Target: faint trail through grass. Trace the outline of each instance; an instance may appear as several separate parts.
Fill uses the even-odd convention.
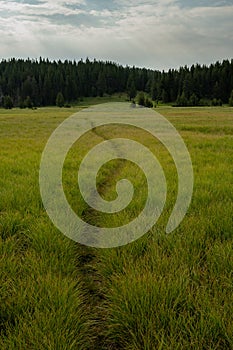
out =
[[[52,349],[121,349],[128,350],[151,349],[224,350],[233,348],[232,327],[233,323],[232,306],[233,287],[232,282],[233,261],[232,248],[233,224],[232,220],[233,198],[232,148],[233,108],[180,108],[160,107],[159,112],[164,115],[177,127],[184,139],[191,154],[195,176],[195,184],[192,204],[183,222],[172,235],[164,235],[164,229],[176,196],[176,175],[172,160],[163,147],[144,134],[138,135],[135,130],[127,129],[122,137],[131,137],[139,140],[155,152],[164,168],[169,188],[166,207],[161,218],[153,229],[138,241],[124,247],[102,250],[83,247],[63,236],[52,224],[46,214],[40,198],[38,176],[41,153],[50,134],[66,117],[78,110],[74,108],[70,110],[51,108],[32,111],[24,110],[0,111],[0,299],[0,348],[4,350],[27,349],[37,350]],[[119,128],[113,127],[109,129],[101,129],[91,134],[91,139],[84,138],[78,153],[72,149],[65,165],[64,182],[67,198],[76,212],[95,224],[111,226],[133,218],[138,212],[146,194],[142,189],[144,182],[143,175],[131,164],[120,162],[108,164],[99,175],[99,189],[105,199],[111,200],[115,192],[115,182],[122,177],[132,179],[139,190],[134,203],[121,215],[105,216],[89,210],[77,190],[77,165],[88,148],[102,140],[119,135]]]

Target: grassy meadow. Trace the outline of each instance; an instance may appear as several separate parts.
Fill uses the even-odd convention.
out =
[[[98,177],[98,188],[104,198],[110,200],[115,198],[115,184],[119,179],[126,178],[132,181],[135,187],[135,198],[128,208],[116,215],[108,214],[103,215],[90,209],[82,199],[77,187],[77,168],[85,153],[93,146],[104,140],[117,136],[134,139],[144,144],[154,152],[162,165],[167,179],[168,193],[166,205],[160,219],[150,232],[137,241],[127,246],[111,249],[97,249],[85,247],[68,239],[54,227],[43,208],[38,183],[40,159],[47,140],[52,132],[63,120],[84,107],[80,105],[69,109],[45,108],[34,110],[0,110],[0,284],[0,349],[50,349],[85,350],[100,349],[151,350],[156,349],[233,349],[233,307],[232,303],[233,287],[233,248],[232,244],[233,228],[233,108],[224,107],[176,108],[161,106],[156,110],[166,117],[177,129],[183,137],[192,158],[195,181],[192,203],[184,220],[173,233],[166,235],[165,228],[177,196],[177,177],[175,167],[171,157],[164,146],[147,134],[131,127],[107,126],[95,129],[83,136],[78,144],[74,145],[67,156],[63,173],[63,182],[66,195],[74,210],[87,221],[96,225],[110,227],[129,222],[139,213],[145,202],[146,195],[145,176],[133,163],[120,160],[107,163]]]

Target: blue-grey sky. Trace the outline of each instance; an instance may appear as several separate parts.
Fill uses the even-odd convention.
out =
[[[206,64],[226,58],[233,58],[233,0],[100,0],[0,0],[0,58],[18,57],[29,58],[47,57],[51,59],[77,59],[89,57],[104,60],[111,60],[123,64],[149,67],[155,69],[165,69],[198,63]]]

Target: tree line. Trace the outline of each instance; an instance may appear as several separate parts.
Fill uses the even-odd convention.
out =
[[[33,60],[29,59],[25,60],[12,58],[13,59],[0,61],[0,105],[6,108],[12,108],[13,106],[30,108],[40,106],[51,106],[56,104],[61,107],[70,103],[74,103],[83,98],[110,95],[117,93],[127,93],[129,99],[133,100],[139,92],[139,99],[142,99],[142,91],[146,96],[144,100],[146,105],[151,105],[149,98],[153,101],[167,103],[171,103],[176,106],[221,105],[226,102],[233,106],[233,59],[215,63],[208,66],[196,64],[189,67],[185,66],[178,69],[171,69],[167,72],[135,67],[124,66],[108,61],[104,62],[95,60],[91,61],[89,59],[77,61],[50,61],[46,59]]]

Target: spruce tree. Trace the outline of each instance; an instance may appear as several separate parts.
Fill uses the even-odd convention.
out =
[[[107,87],[106,81],[106,77],[104,73],[105,72],[100,71],[98,76],[97,85],[98,96],[103,97],[103,94],[106,93]]]
[[[157,80],[153,79],[151,88],[151,92],[149,93],[151,93],[151,97],[153,101],[157,101],[156,100],[158,96],[157,86],[156,81]]]
[[[190,98],[189,101],[189,105],[192,106],[198,106],[199,100],[195,93],[193,93]]]
[[[8,95],[4,97],[3,100],[3,107],[6,109],[12,109],[13,107],[13,102],[12,98]]]
[[[181,96],[178,96],[176,102],[176,106],[179,107],[183,107],[188,106],[188,101],[186,97],[184,92],[182,92]]]
[[[137,94],[135,83],[134,74],[135,76],[134,72],[131,72],[129,75],[127,82],[127,83],[126,87],[128,96],[130,100],[130,101],[136,97],[136,92]]]
[[[141,106],[145,106],[145,96],[143,92],[140,92],[138,95],[137,100],[139,105]]]
[[[24,106],[27,108],[33,108],[33,104],[31,99],[30,96],[27,96],[27,97],[24,102]]]
[[[62,93],[60,91],[57,95],[56,100],[56,106],[62,108],[60,107],[64,107],[64,98]]]
[[[130,84],[127,89],[127,93],[129,97],[130,101],[135,98],[137,92],[136,89],[134,81],[132,80]]]
[[[233,90],[232,90],[229,100],[229,106],[233,106]]]

